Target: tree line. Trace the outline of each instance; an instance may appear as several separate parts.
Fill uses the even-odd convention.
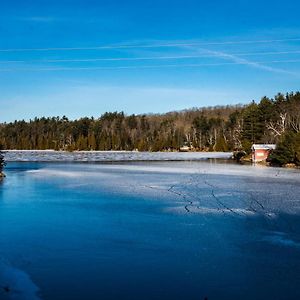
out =
[[[122,112],[106,112],[98,118],[89,118],[85,117],[77,120],[69,120],[66,116],[48,118],[44,117],[26,121],[18,121],[0,124],[0,143],[6,149],[26,149],[31,150],[36,149],[41,150],[50,149],[71,151],[78,150],[128,150],[151,151],[177,151],[184,145],[195,151],[226,151],[243,150],[249,153],[252,143],[277,143],[278,147],[273,156],[273,161],[277,160],[278,164],[290,162],[298,163],[300,159],[299,155],[300,125],[300,93],[277,94],[274,98],[263,97],[258,103],[254,101],[247,105],[234,105],[198,108],[163,114],[134,115],[126,115]]]

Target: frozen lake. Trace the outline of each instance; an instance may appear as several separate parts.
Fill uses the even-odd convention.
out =
[[[237,165],[228,162],[204,161],[189,161],[113,162],[106,163],[58,162],[9,162],[6,171],[7,176],[0,186],[0,299],[52,299],[65,300],[88,299],[196,299],[300,299],[300,171],[294,170]]]
[[[226,152],[145,152],[123,151],[78,151],[70,152],[49,150],[47,151],[39,151],[21,150],[19,151],[14,150],[5,152],[5,157],[7,161],[57,161],[62,161],[96,162],[105,162],[128,161],[177,161],[198,160],[218,158],[229,159],[232,155],[232,153]]]

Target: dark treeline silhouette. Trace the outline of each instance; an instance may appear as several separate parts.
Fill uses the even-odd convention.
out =
[[[0,143],[7,149],[36,149],[40,150],[49,149],[74,151],[72,150],[129,150],[150,151],[177,151],[184,145],[196,151],[215,151],[244,150],[249,153],[252,143],[277,143],[282,152],[286,153],[285,145],[294,143],[293,149],[289,149],[290,161],[294,161],[298,159],[295,153],[299,150],[300,114],[300,92],[285,94],[278,94],[273,99],[265,97],[258,103],[253,102],[247,105],[221,106],[187,110],[162,114],[134,115],[126,115],[122,112],[105,113],[98,118],[83,118],[76,120],[70,120],[66,117],[38,118],[28,121],[16,121],[12,123],[4,123],[0,125]],[[279,164],[284,163],[280,157],[286,156],[282,153],[276,158]]]

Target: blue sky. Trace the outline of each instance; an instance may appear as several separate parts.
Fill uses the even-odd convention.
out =
[[[98,117],[106,111],[123,111],[128,114],[135,113],[163,112],[195,107],[241,103],[246,103],[265,95],[272,96],[278,92],[299,91],[300,73],[300,4],[296,0],[276,1],[216,1],[162,1],[115,1],[62,0],[42,1],[11,1],[0,1],[0,122],[44,116],[66,115],[71,118],[90,116]]]

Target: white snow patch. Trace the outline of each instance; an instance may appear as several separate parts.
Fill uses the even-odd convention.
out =
[[[300,248],[300,242],[287,238],[285,234],[283,233],[275,233],[274,235],[270,235],[265,237],[263,240],[271,243],[271,244],[284,246],[287,247],[293,247]]]
[[[39,289],[32,281],[28,274],[23,271],[13,267],[6,263],[2,260],[0,260],[0,299],[26,300],[37,300],[42,299],[38,297]]]

